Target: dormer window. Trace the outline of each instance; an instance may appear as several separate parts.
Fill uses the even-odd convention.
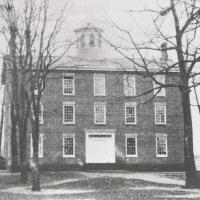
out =
[[[85,48],[85,36],[86,35],[82,34],[80,39],[81,47],[81,48]]]
[[[95,43],[95,38],[93,34],[91,34],[89,39],[89,43],[90,47],[94,47]]]

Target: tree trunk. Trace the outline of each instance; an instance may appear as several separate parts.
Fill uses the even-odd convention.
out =
[[[27,98],[25,89],[24,88],[22,83],[20,86],[20,115],[18,124],[20,139],[20,157],[21,181],[22,183],[26,183],[28,178],[27,170],[27,166],[26,149],[26,143],[27,127],[28,119],[27,121],[28,115],[28,105],[26,105],[26,98]]]
[[[31,122],[32,128],[32,135],[33,151],[33,159],[32,159],[30,164],[32,172],[32,191],[39,191],[41,190],[40,186],[40,182],[39,165],[38,152],[39,136],[39,120],[38,116],[39,116],[39,112],[36,112],[38,115],[35,116],[35,120],[32,120],[32,124]]]
[[[14,107],[13,103],[12,105],[11,103],[11,125],[12,123],[11,130],[11,150],[12,156],[11,154],[12,160],[11,171],[13,172],[17,172],[19,168],[18,157],[18,150],[17,133],[17,120],[15,116]]]
[[[21,177],[21,181],[22,183],[26,183],[28,178],[27,171],[27,167],[26,152],[26,131],[24,126],[23,128],[22,122],[20,122],[19,125],[20,142],[20,165]],[[19,120],[21,121],[21,119]]]
[[[192,125],[191,114],[189,90],[182,90],[181,93],[182,100],[182,104],[184,123],[184,156],[185,172],[186,176],[185,187],[188,188],[199,188],[200,186],[200,180],[197,173],[195,163],[193,149],[193,136]]]

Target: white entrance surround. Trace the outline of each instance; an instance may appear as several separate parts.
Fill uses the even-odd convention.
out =
[[[85,132],[85,143],[86,163],[114,163],[116,162],[115,153],[115,129],[86,129]]]

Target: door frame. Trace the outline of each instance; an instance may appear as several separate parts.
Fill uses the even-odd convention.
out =
[[[91,164],[93,163],[87,163],[86,161],[87,153],[86,155],[87,142],[87,138],[89,135],[96,134],[108,135],[109,133],[114,139],[114,152],[115,156],[113,164],[114,163],[116,163],[116,145],[115,136],[116,130],[114,129],[85,129],[85,163],[87,164]],[[95,163],[93,164],[98,164],[99,163]]]

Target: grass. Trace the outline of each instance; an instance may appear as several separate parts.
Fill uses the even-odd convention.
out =
[[[91,178],[87,177],[87,173],[71,172],[43,172],[41,175],[41,184],[50,184],[47,186],[43,186],[41,190],[46,191],[53,190],[54,194],[46,194],[43,192],[39,195],[27,193],[25,194],[20,194],[9,192],[1,191],[3,189],[20,186],[21,187],[19,180],[19,175],[0,176],[0,199],[5,200],[59,200],[63,199],[72,200],[151,200],[155,199],[170,200],[174,200],[177,195],[182,195],[181,197],[176,199],[182,199],[186,200],[192,198],[187,198],[187,194],[199,194],[199,196],[192,199],[200,199],[200,191],[185,191],[181,189],[179,185],[160,184],[152,182],[141,180],[134,179],[116,178],[112,178],[108,176]],[[159,176],[164,176],[168,178],[174,178],[182,180],[184,177],[184,173],[160,173]],[[74,179],[76,180],[73,182],[63,183],[56,185],[51,185],[54,181],[65,180]],[[83,193],[61,194],[57,194],[57,192],[62,191],[70,191],[72,190],[81,192]],[[31,178],[29,173],[29,179],[28,183],[23,186],[31,186],[30,178]],[[172,197],[168,197],[168,195],[172,195]],[[31,191],[28,188],[27,191]],[[182,197],[185,195],[185,198]]]

